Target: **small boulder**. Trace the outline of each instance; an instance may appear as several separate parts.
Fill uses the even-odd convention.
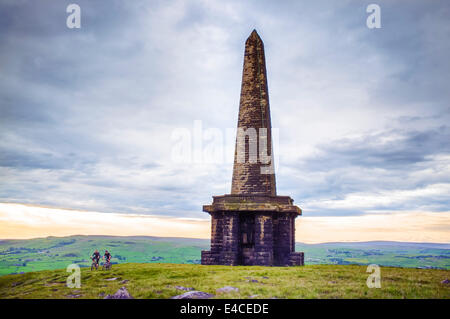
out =
[[[104,279],[107,281],[114,281],[118,279],[117,277],[113,277],[115,278],[110,278]]]
[[[443,284],[450,284],[450,280],[448,279],[446,279],[440,282]]]
[[[253,279],[250,277],[245,277],[246,280],[247,278],[246,282],[251,282],[256,283],[259,281],[255,279]]]
[[[239,290],[239,288],[234,287],[230,286],[226,286],[221,288],[216,289],[216,292],[219,293],[223,293],[238,292]]]
[[[123,280],[119,283],[121,284],[125,284],[130,281],[128,280]]]
[[[133,298],[129,293],[125,287],[121,287],[115,294],[111,295],[107,295],[104,299],[133,299]]]
[[[179,286],[175,286],[176,289],[186,291],[194,291],[194,288],[188,287]]]
[[[214,295],[205,292],[197,291],[190,291],[183,294],[171,297],[171,299],[208,299],[214,297]]]

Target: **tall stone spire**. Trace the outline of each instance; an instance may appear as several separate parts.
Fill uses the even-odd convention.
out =
[[[231,194],[213,196],[213,204],[203,205],[203,210],[211,215],[211,249],[201,251],[201,263],[205,265],[246,265],[291,266],[304,265],[304,253],[295,251],[295,218],[303,212],[295,205],[293,199],[288,196],[277,196],[273,166],[273,160],[270,113],[263,41],[254,30],[246,41],[236,145]]]
[[[238,124],[238,129],[234,162],[231,194],[276,196],[276,187],[272,149],[271,124],[268,89],[265,60],[264,44],[255,29],[246,40],[241,90]]]

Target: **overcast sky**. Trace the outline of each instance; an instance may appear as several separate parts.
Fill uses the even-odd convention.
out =
[[[0,202],[36,204],[111,213],[160,215],[164,217],[209,218],[201,206],[211,202],[211,196],[229,193],[231,188],[232,162],[178,164],[173,157],[173,132],[180,128],[193,129],[194,121],[199,120],[203,128],[236,128],[245,40],[255,27],[265,43],[272,124],[280,134],[274,150],[278,159],[277,181],[278,195],[290,195],[303,210],[305,217],[329,217],[430,212],[448,217],[439,227],[450,231],[450,3],[446,1],[375,1],[381,8],[381,29],[369,29],[366,25],[368,1],[114,1],[3,0],[0,5]],[[68,29],[66,7],[73,2],[81,6],[81,29]],[[223,156],[229,158],[235,152],[229,147]]]

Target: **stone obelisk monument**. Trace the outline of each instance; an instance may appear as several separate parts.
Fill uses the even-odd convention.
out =
[[[293,200],[288,196],[277,196],[272,149],[271,122],[265,60],[263,43],[255,29],[246,41],[235,153],[231,194],[219,196],[213,196],[213,204],[203,206],[203,210],[212,216],[211,251],[202,251],[201,261],[202,265],[273,265],[284,266],[303,265],[303,253],[295,252],[295,218],[301,214],[301,209],[293,204]]]

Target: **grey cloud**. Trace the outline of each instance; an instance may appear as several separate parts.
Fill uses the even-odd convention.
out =
[[[332,142],[316,141],[309,146],[320,151],[319,155],[305,158],[298,154],[298,160],[285,163],[277,178],[280,194],[291,195],[301,204],[324,198],[338,200],[358,191],[412,189],[436,183],[449,183],[449,176],[439,172],[434,156],[449,153],[448,62],[448,3],[443,1],[427,4],[417,1],[404,4],[381,1],[383,29],[370,31],[365,25],[367,2],[255,1],[191,1],[183,3],[175,1],[76,1],[82,7],[82,30],[70,30],[65,26],[67,1],[7,1],[0,4],[0,62],[0,200],[33,203],[112,212],[135,212],[188,217],[205,217],[200,205],[210,202],[211,196],[230,192],[231,165],[184,167],[172,163],[170,157],[170,132],[175,127],[192,127],[192,120],[202,119],[205,127],[236,127],[244,39],[256,27],[265,41],[274,124],[294,118],[298,126],[304,122],[294,111],[315,112],[319,105],[331,117],[345,108],[346,104],[357,105],[355,92],[369,100],[361,104],[359,111],[375,112],[374,122],[381,122],[378,135],[359,130],[360,139],[350,138],[343,133]],[[449,208],[443,199],[421,200],[407,204],[380,208],[428,207],[437,211]],[[315,215],[364,215],[364,210],[322,209]],[[418,176],[411,175],[427,169],[436,171]],[[395,134],[402,138],[381,143]],[[347,123],[351,128],[355,122],[350,114]]]
[[[330,169],[334,163],[339,162],[337,165],[354,165],[366,167],[377,167],[387,169],[393,167],[399,167],[399,169],[409,169],[408,165],[412,165],[421,162],[429,161],[429,156],[435,154],[444,153],[450,153],[450,128],[444,125],[434,130],[422,131],[414,131],[404,132],[396,130],[381,133],[376,135],[366,136],[360,139],[354,140],[349,139],[345,140],[335,141],[329,145],[323,146],[319,149],[326,154],[323,158],[315,158],[314,160],[317,164],[314,169],[320,170],[324,163],[327,163],[326,168]],[[397,135],[401,137],[385,142],[383,140]]]
[[[307,207],[311,201],[324,200],[344,200],[346,196],[358,193],[371,193],[376,194],[380,192],[411,191],[424,188],[434,184],[448,184],[450,180],[450,172],[445,169],[446,163],[445,156],[450,156],[450,130],[448,126],[443,125],[435,129],[420,131],[391,130],[372,135],[333,141],[327,144],[318,146],[319,155],[304,158],[295,163],[286,164],[286,169],[282,175],[288,186],[286,192],[295,194],[295,198],[302,199]],[[371,210],[412,210],[448,211],[449,194],[436,196],[418,197],[401,202],[384,204],[377,203]],[[329,209],[322,207],[309,212],[313,215],[322,216],[346,214],[351,215],[361,213],[361,210],[343,209]],[[439,160],[438,156],[444,156],[444,160]],[[286,171],[291,173],[286,176]]]

